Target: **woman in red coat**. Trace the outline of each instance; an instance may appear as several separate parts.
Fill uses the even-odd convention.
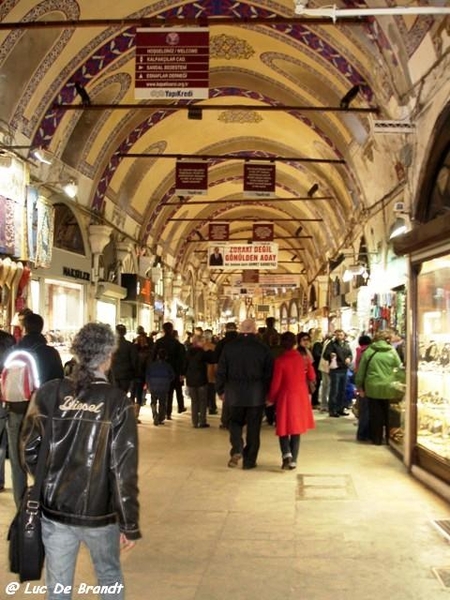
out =
[[[268,398],[268,404],[276,404],[276,434],[279,438],[280,447],[282,455],[282,469],[295,469],[300,445],[300,435],[315,427],[308,386],[308,381],[315,381],[315,373],[310,361],[306,361],[302,355],[295,349],[296,337],[292,332],[286,332],[281,335],[281,345],[286,351],[275,360],[274,371]]]

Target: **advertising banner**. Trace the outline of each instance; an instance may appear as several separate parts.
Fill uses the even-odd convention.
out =
[[[136,33],[135,91],[135,99],[151,99],[156,100],[175,99],[207,99],[209,95],[209,28],[194,27],[172,28],[150,28],[137,28]]]
[[[246,244],[217,244],[208,244],[208,264],[210,268],[215,269],[233,270],[237,269],[241,270],[268,269],[276,269],[278,265],[278,244],[274,243]]]
[[[208,238],[210,242],[217,241],[228,241],[229,237],[229,223],[209,223],[209,227]]]
[[[276,167],[274,163],[246,162],[244,164],[244,184],[243,189],[245,197],[267,198],[271,198],[275,196]]]
[[[208,163],[205,161],[191,161],[185,160],[176,162],[176,170],[175,193],[180,196],[202,195],[206,195],[208,191]]]

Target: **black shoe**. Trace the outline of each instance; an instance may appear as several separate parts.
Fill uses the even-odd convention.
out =
[[[330,418],[331,417],[335,417],[336,418],[340,417],[340,414],[338,413],[329,413]]]
[[[206,423],[198,425],[199,428],[209,428],[210,426],[210,424]]]
[[[216,410],[210,410],[209,413],[209,415],[217,415],[218,413],[218,411]]]
[[[253,464],[243,464],[243,469],[246,470],[252,469],[257,467],[257,464],[255,463]]]
[[[351,413],[348,410],[344,409],[340,411],[339,410],[339,415],[342,416],[347,416]]]
[[[166,418],[168,419],[166,420],[172,420],[172,418],[169,414]]]
[[[292,462],[292,457],[285,457],[282,459],[282,463],[281,467],[283,470],[287,470],[290,469],[290,466]]]
[[[187,411],[187,408],[183,408],[178,410],[178,414],[179,414],[183,413]]]

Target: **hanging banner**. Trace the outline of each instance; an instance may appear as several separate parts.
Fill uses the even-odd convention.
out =
[[[229,223],[209,223],[209,229],[208,238],[210,242],[215,241],[228,241],[229,237]]]
[[[207,99],[209,95],[209,29],[199,27],[167,28],[137,28],[136,33],[135,87],[135,99]]]
[[[269,198],[275,197],[275,191],[276,169],[274,163],[244,162],[244,197]]]
[[[189,161],[185,160],[176,162],[176,171],[175,194],[181,196],[206,195],[208,191],[208,163],[205,161]]]
[[[216,269],[233,270],[238,269],[242,270],[267,269],[276,269],[278,265],[278,244],[274,243],[263,243],[259,244],[208,244],[208,264],[211,268]]]
[[[252,238],[254,242],[269,241],[273,241],[274,237],[274,225],[271,223],[254,223],[253,226],[253,238]]]

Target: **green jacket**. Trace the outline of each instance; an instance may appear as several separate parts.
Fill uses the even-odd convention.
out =
[[[371,344],[363,353],[355,379],[356,386],[360,389],[364,390],[365,394],[368,398],[385,399],[389,400],[395,398],[397,393],[391,384],[396,380],[395,373],[395,369],[401,369],[402,365],[398,354],[394,348],[387,342],[382,339]]]

